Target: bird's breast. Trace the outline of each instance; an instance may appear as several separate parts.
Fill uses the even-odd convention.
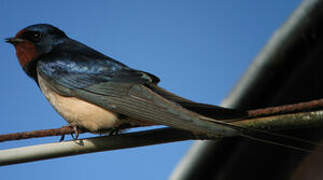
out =
[[[71,124],[86,128],[87,129],[92,132],[97,132],[100,130],[108,129],[114,127],[120,126],[120,121],[115,113],[109,111],[98,106],[75,97],[67,97],[60,95],[54,91],[50,84],[46,82],[46,80],[41,77],[38,72],[38,81],[40,88],[42,92],[51,104],[55,109],[65,120]]]

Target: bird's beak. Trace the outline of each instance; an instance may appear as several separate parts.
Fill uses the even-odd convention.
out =
[[[10,43],[14,45],[18,43],[23,41],[23,39],[14,37],[10,37],[12,38],[7,38],[6,37],[5,42]]]

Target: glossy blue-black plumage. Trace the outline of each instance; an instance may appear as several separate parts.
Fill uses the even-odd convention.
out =
[[[151,82],[156,83],[160,80],[156,76],[140,71],[134,70],[119,62],[77,41],[71,39],[61,30],[49,24],[35,24],[37,25],[32,25],[25,28],[16,35],[18,38],[25,39],[33,43],[37,50],[38,58],[32,60],[23,67],[27,74],[37,81],[37,77],[36,68],[48,79],[68,88],[83,88],[93,84],[112,81],[120,82],[131,81],[140,83]]]
[[[92,49],[74,40],[69,39],[65,39],[62,43],[58,45],[49,53],[39,58],[37,67],[39,72],[52,80],[66,87],[74,89],[77,88],[83,88],[95,84],[105,82],[123,82],[146,83],[156,83],[160,80],[157,77],[145,72],[134,70],[119,62]]]

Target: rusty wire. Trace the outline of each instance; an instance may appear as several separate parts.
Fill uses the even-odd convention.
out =
[[[22,132],[6,134],[0,135],[0,142],[14,140],[19,140],[33,138],[45,137],[52,136],[62,136],[66,134],[70,134],[74,133],[74,131],[72,127],[68,126],[63,126],[65,127],[50,129],[38,130],[26,132]],[[83,133],[86,131],[82,130],[79,130],[79,133]]]
[[[323,99],[316,99],[318,100],[313,100],[311,101],[298,103],[294,104],[284,105],[273,107],[264,108],[260,109],[250,110],[248,112],[249,117],[252,118],[258,117],[275,115],[292,113],[301,112],[311,111],[321,109],[323,108]]]

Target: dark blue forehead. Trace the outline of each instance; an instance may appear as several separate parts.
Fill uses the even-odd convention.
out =
[[[26,31],[36,31],[46,34],[51,34],[59,36],[66,36],[64,32],[56,27],[52,25],[48,24],[37,24],[29,26],[23,29]]]

